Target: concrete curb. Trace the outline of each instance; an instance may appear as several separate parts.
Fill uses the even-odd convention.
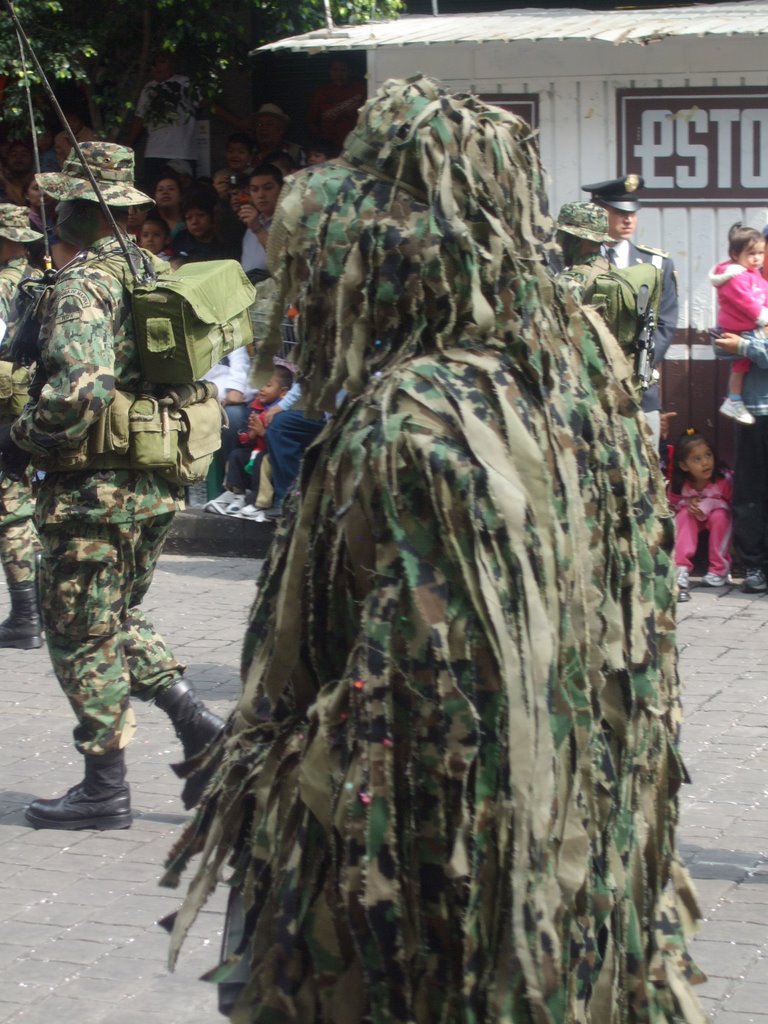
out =
[[[271,542],[275,528],[272,522],[261,523],[204,512],[202,508],[194,507],[177,514],[164,549],[168,554],[205,555],[217,557],[237,557],[263,559]]]

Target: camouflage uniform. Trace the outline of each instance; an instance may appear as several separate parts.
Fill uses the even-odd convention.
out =
[[[139,609],[180,499],[180,491],[155,474],[120,468],[119,457],[103,459],[99,468],[71,470],[72,463],[118,391],[139,392],[141,376],[129,295],[122,281],[126,266],[116,240],[106,236],[78,255],[58,276],[46,298],[40,336],[41,356],[47,379],[37,402],[27,408],[12,428],[15,443],[32,453],[33,464],[46,472],[39,490],[35,519],[43,548],[41,571],[42,613],[54,671],[77,716],[76,745],[81,753],[98,754],[125,747],[135,728],[130,696],[147,701],[178,680],[184,669]],[[91,186],[80,178],[70,179],[58,174],[42,174],[39,181],[44,189],[54,183],[56,199],[75,198]],[[118,183],[104,186],[107,201],[130,203],[143,194]],[[106,144],[91,143],[87,151],[96,162]]]
[[[562,205],[557,220],[557,239],[562,249],[564,270],[560,275],[560,281],[571,288],[580,302],[589,285],[598,274],[608,271],[610,266],[608,261],[601,253],[601,244],[609,244],[612,240],[608,234],[608,219],[604,209],[594,203],[574,202]],[[581,245],[582,241],[594,243],[594,247]]]
[[[48,298],[41,334],[41,354],[48,378],[38,401],[15,422],[13,439],[33,455],[33,463],[46,471],[37,499],[36,521],[43,548],[41,583],[43,620],[54,671],[78,718],[77,747],[83,753],[99,753],[125,746],[132,736],[134,725],[129,696],[150,699],[178,678],[184,670],[139,609],[179,501],[179,491],[155,474],[108,467],[67,472],[67,459],[77,452],[117,390],[138,392],[141,376],[128,295],[121,281],[106,269],[107,259],[122,260],[115,239],[100,239],[60,274]]]
[[[285,188],[269,240],[280,296],[262,358],[271,358],[284,303],[301,308],[299,356],[310,415],[331,409],[342,384],[349,397],[304,459],[299,492],[264,566],[243,649],[244,690],[221,745],[223,760],[205,802],[172,853],[165,882],[173,885],[193,855],[204,853],[175,927],[171,958],[225,867],[244,914],[242,939],[209,977],[224,983],[243,967],[244,983],[230,1017],[238,1024],[530,1024],[544,1022],[704,1024],[689,982],[700,977],[682,942],[696,905],[674,848],[678,790],[684,774],[677,747],[680,716],[675,656],[672,527],[663,488],[626,387],[631,371],[609,332],[550,277],[544,259],[554,247],[535,144],[525,123],[472,97],[454,98],[422,78],[388,84],[364,107],[343,158],[300,174]]]
[[[15,480],[5,477],[0,484],[0,559],[9,585],[33,582],[36,577],[36,553],[40,550],[32,519],[34,508],[29,475],[25,474],[23,479]],[[25,258],[15,258],[0,266],[0,321],[8,324],[11,317],[11,309],[16,290],[21,280],[33,276],[39,276],[39,272],[29,266]],[[8,361],[7,337],[0,344],[0,360]],[[0,415],[0,422],[7,423],[13,418],[9,415]]]

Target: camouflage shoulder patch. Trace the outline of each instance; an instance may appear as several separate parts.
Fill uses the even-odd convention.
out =
[[[56,297],[57,308],[56,317],[57,323],[67,322],[79,318],[80,313],[91,306],[92,301],[83,290],[74,286],[69,286],[66,291]]]

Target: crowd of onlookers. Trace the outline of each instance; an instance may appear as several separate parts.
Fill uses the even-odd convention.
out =
[[[268,233],[285,175],[337,155],[366,96],[365,87],[342,58],[331,62],[330,81],[311,96],[305,120],[312,135],[299,141],[290,137],[290,118],[277,103],[265,102],[252,114],[240,118],[215,103],[210,112],[234,129],[226,141],[221,164],[211,176],[197,174],[195,124],[198,97],[188,77],[175,73],[171,56],[162,51],[155,56],[150,76],[122,141],[137,148],[138,185],[148,194],[148,204],[129,209],[126,232],[141,246],[176,268],[188,262],[235,258],[254,284],[268,277],[266,254]],[[295,476],[303,449],[322,426],[290,411],[300,397],[300,385],[289,357],[278,361],[276,378],[260,389],[252,386],[250,373],[251,351],[237,351],[211,371],[229,419],[221,449],[208,480],[208,511],[257,520],[276,517],[288,487]],[[63,265],[72,253],[57,240],[55,204],[42,194],[34,178],[35,158],[30,140],[16,139],[0,142],[0,201],[28,206],[31,225],[47,234],[54,267]],[[45,130],[36,140],[41,171],[63,170],[73,147],[67,131]],[[78,143],[93,141],[96,136],[76,104],[70,103],[64,114]],[[30,253],[33,262],[41,262],[45,243],[37,243]],[[286,323],[286,346],[289,350],[291,323]]]

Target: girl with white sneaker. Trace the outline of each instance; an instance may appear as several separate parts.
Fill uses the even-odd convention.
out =
[[[675,558],[678,580],[678,602],[689,601],[689,579],[701,531],[708,531],[708,570],[702,580],[706,586],[721,587],[727,583],[731,566],[730,552],[732,529],[732,505],[733,493],[731,473],[720,467],[710,443],[693,428],[689,428],[678,440],[675,446],[671,480],[667,494],[675,513]]]

